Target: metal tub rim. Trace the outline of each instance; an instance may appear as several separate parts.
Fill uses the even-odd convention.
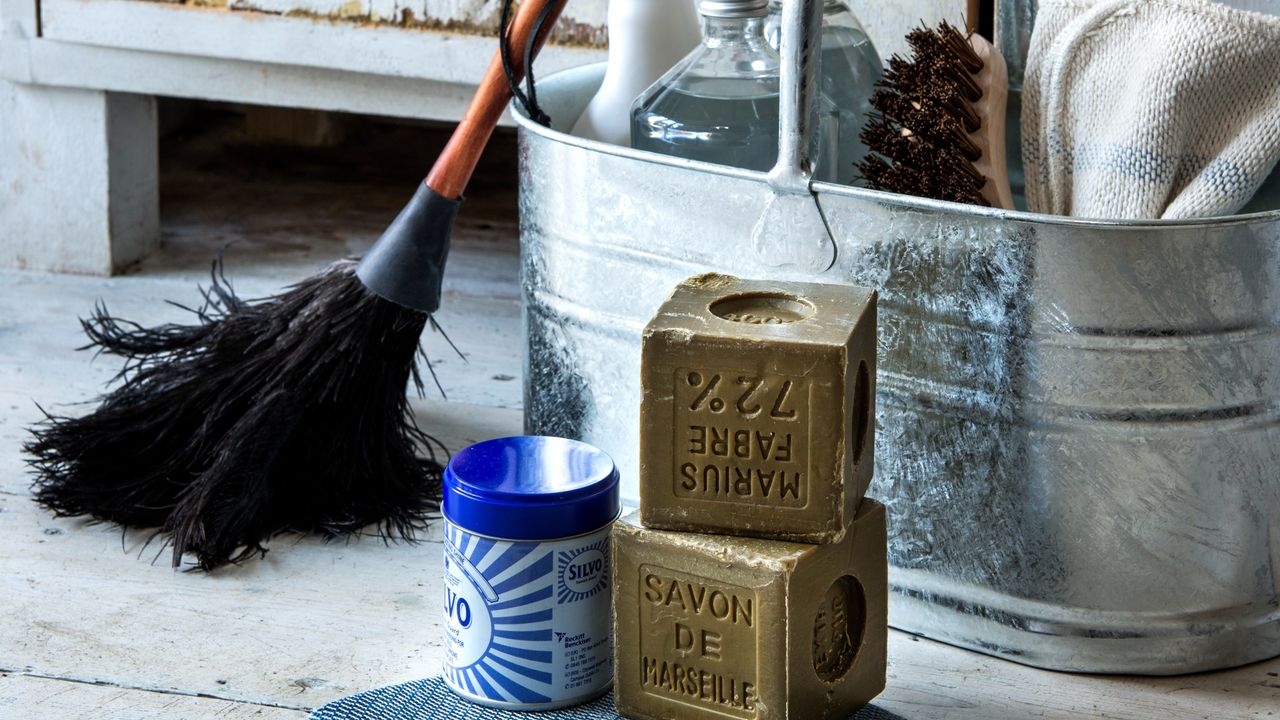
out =
[[[1232,225],[1280,225],[1280,209],[1226,216],[1172,220],[1150,219],[1126,220],[1073,217],[984,207],[816,181],[811,185],[817,194],[858,198],[915,211],[934,212],[963,217],[1003,219],[1066,228],[1134,230],[1138,229],[1215,228]],[[765,184],[769,173],[657,154],[576,136],[558,127],[571,126],[577,116],[554,118],[552,128],[545,127],[530,119],[514,101],[510,112],[521,131],[537,135],[550,141],[578,147],[597,153],[627,158],[647,163],[656,163],[700,172],[752,180]],[[584,76],[594,76],[589,84],[598,85],[603,76],[607,63],[600,62],[560,71],[537,81],[542,89],[554,91],[562,83],[583,82]]]

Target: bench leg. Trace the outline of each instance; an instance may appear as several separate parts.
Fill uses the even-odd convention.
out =
[[[20,84],[0,80],[0,267],[105,275],[121,270],[159,247],[158,144],[155,98],[149,96]]]

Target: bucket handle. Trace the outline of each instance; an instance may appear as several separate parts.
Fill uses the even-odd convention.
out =
[[[812,192],[813,166],[812,139],[816,115],[813,111],[816,100],[823,0],[784,0],[780,43],[778,150],[776,163],[767,176],[769,194],[751,235],[756,261],[785,274],[797,274],[807,277],[825,272],[836,264],[837,246],[816,194]]]
[[[812,142],[814,113],[813,108],[816,97],[823,0],[784,0],[782,12],[780,55],[781,61],[779,80],[779,133],[777,162],[768,175],[768,182],[775,192],[786,194],[809,194],[813,173]]]

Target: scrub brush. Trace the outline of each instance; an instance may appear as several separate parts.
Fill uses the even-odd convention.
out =
[[[893,57],[871,101],[874,110],[860,137],[871,151],[858,168],[868,188],[962,203],[1013,209],[1005,155],[1005,113],[1008,91],[1007,64],[990,43],[974,33],[967,36],[945,21],[935,29],[920,26],[907,35],[913,58]]]

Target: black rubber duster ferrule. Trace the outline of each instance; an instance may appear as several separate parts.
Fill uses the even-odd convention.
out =
[[[368,289],[383,298],[406,307],[428,313],[434,312],[440,307],[444,272],[450,244],[452,228],[462,200],[440,196],[424,182],[410,201],[361,261],[357,269],[357,276]]]

